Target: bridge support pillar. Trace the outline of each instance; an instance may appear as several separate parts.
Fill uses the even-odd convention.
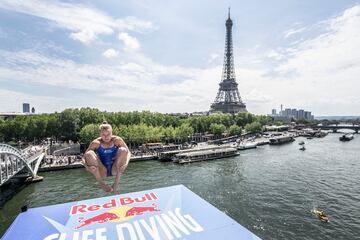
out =
[[[43,180],[44,178],[44,177],[36,175],[37,176],[31,177],[31,176],[26,179],[26,182],[29,183],[39,182]]]
[[[337,129],[334,129],[332,130],[334,134],[335,133],[337,132]]]

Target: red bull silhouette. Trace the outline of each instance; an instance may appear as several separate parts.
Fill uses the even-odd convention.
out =
[[[90,225],[94,223],[103,223],[108,221],[113,220],[120,218],[119,216],[113,213],[110,213],[106,212],[95,216],[88,219],[79,218],[79,223],[82,223],[75,228],[76,229],[78,229],[82,227]]]
[[[155,204],[151,204],[153,205],[149,207],[133,207],[127,211],[125,217],[140,215],[141,215],[145,212],[154,212],[161,211],[158,208]]]

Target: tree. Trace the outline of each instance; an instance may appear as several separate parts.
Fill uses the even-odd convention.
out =
[[[230,136],[239,135],[241,134],[242,130],[238,125],[234,124],[230,126],[229,131]]]
[[[85,126],[80,130],[80,138],[81,142],[88,145],[89,143],[97,137],[99,136],[99,125],[97,124],[89,124]]]
[[[56,140],[59,138],[60,130],[60,124],[59,115],[58,113],[54,113],[47,116],[47,124],[45,132],[45,136],[48,137],[55,137],[55,141]]]
[[[235,121],[238,126],[242,126],[243,127],[247,124],[252,123],[254,120],[254,115],[250,113],[238,113],[235,118]]]
[[[79,123],[78,124],[79,120],[78,116],[76,116],[75,111],[72,109],[67,109],[65,110],[59,114],[59,118],[60,128],[59,134],[63,139],[64,140],[72,140],[76,141],[78,136],[78,131],[80,131],[80,129],[78,129]]]
[[[226,126],[222,124],[212,123],[210,126],[211,131],[214,135],[218,137],[222,135],[225,131],[226,130]]]
[[[188,137],[194,134],[194,130],[190,125],[186,124],[183,124],[179,127],[175,128],[175,136],[178,140],[179,139],[184,142],[188,140]]]
[[[258,122],[251,122],[253,123],[249,123],[245,125],[245,128],[246,132],[250,133],[254,133],[261,132],[262,130],[262,125]]]

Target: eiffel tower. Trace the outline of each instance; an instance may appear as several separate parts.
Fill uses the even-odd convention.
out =
[[[228,18],[225,25],[226,27],[226,34],[225,51],[224,62],[223,66],[222,79],[219,85],[220,87],[217,94],[215,101],[211,105],[210,113],[219,112],[235,114],[239,112],[247,112],[246,105],[242,101],[238,89],[238,84],[236,83],[234,65],[233,51],[232,38],[232,27],[233,23],[230,17],[230,9],[229,7]]]

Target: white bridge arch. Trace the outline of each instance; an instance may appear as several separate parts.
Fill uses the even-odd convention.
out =
[[[46,153],[47,146],[36,147],[33,150],[32,147],[22,150],[16,148],[6,144],[0,143],[0,186],[6,182],[14,176],[23,169],[25,168],[28,172],[31,177],[36,177],[40,164]]]

